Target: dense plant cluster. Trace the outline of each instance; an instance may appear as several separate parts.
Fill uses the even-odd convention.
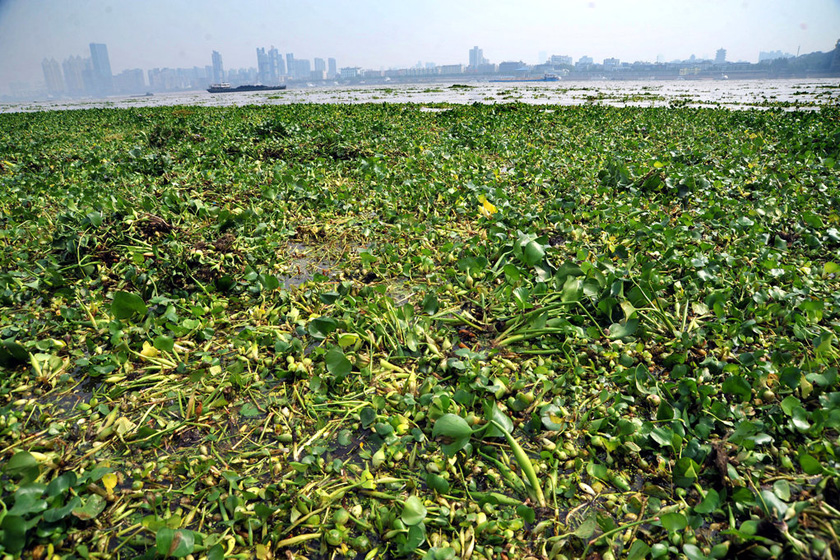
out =
[[[616,558],[833,557],[840,554],[838,337],[840,329],[840,113],[835,106],[807,112],[506,105],[422,107],[384,104],[215,108],[175,107],[0,115],[0,248],[0,552],[28,557],[363,558]]]

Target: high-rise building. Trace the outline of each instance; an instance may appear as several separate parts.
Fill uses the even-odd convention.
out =
[[[726,55],[727,53],[726,49],[721,48],[716,51],[715,64],[724,64],[726,61]]]
[[[42,62],[42,67],[46,85],[48,92],[53,95],[58,95],[63,93],[65,89],[63,77],[61,71],[61,67],[57,61],[53,58],[49,59],[45,58]]]
[[[293,53],[288,53],[284,56],[286,56],[286,64],[287,72],[290,77],[296,77],[295,70],[296,70],[295,65],[295,61]]]
[[[112,82],[113,78],[107,47],[105,44],[90,43],[90,47],[92,68],[92,76],[93,86],[96,94],[107,94],[112,92],[113,88]]]
[[[327,77],[329,79],[335,79],[338,75],[337,64],[335,58],[328,58],[328,62]]]
[[[269,59],[268,55],[266,53],[265,48],[256,48],[257,59],[258,77],[260,83],[265,84],[272,84]]]
[[[295,68],[294,75],[299,78],[304,79],[309,79],[311,71],[311,65],[309,59],[295,59],[294,62]]]
[[[326,61],[322,58],[315,58],[314,61],[314,71],[317,72],[325,72],[326,70]]]
[[[225,81],[224,78],[224,71],[222,57],[220,53],[214,50],[212,53],[213,81],[214,84],[219,84]]]
[[[285,64],[283,58],[277,49],[272,46],[268,52],[269,64],[271,68],[272,78],[272,85],[280,82],[280,77],[286,75]]]
[[[84,77],[85,69],[85,61],[79,56],[67,58],[62,64],[65,83],[67,94],[75,96],[85,94],[85,81]]]
[[[483,54],[483,50],[478,47],[479,46],[474,46],[469,52],[469,67],[474,70],[482,65],[487,64],[487,59],[484,58]]]

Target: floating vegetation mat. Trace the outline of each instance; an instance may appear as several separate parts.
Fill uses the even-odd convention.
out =
[[[438,113],[403,104],[132,108],[0,115],[0,552],[27,558],[421,558],[432,560],[483,558],[836,558],[840,553],[840,483],[838,462],[840,330],[840,109],[832,102],[808,112],[708,109],[514,105],[447,105]]]

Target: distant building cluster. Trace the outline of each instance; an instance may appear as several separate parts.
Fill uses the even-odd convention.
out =
[[[16,83],[8,84],[14,98],[28,98],[45,94],[55,97],[105,96],[115,94],[136,94],[204,89],[212,85],[225,83],[235,86],[250,84],[276,85],[297,83],[314,85],[327,82],[360,83],[368,81],[430,80],[462,76],[475,79],[498,77],[509,78],[537,77],[548,74],[576,79],[675,79],[726,78],[727,74],[742,77],[770,77],[792,72],[840,72],[840,41],[832,53],[814,53],[800,57],[780,51],[759,52],[759,64],[727,61],[727,49],[717,49],[714,59],[699,58],[692,55],[686,60],[673,60],[667,63],[661,54],[655,63],[642,61],[628,62],[615,57],[605,58],[599,63],[589,56],[580,56],[576,62],[570,55],[540,53],[540,64],[533,65],[520,61],[490,62],[478,45],[468,50],[468,63],[440,64],[419,62],[413,67],[378,70],[355,67],[338,67],[335,58],[297,59],[292,52],[283,54],[273,46],[256,48],[256,67],[225,70],[221,52],[212,51],[209,65],[203,67],[179,68],[127,69],[116,75],[112,72],[107,46],[99,43],[89,43],[89,57],[70,56],[60,63],[54,58],[45,58],[42,63],[44,86],[33,90],[26,84]]]

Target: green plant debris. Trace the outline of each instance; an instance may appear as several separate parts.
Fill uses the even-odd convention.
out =
[[[0,115],[0,553],[29,558],[613,558],[836,557],[840,552],[840,481],[838,477],[840,290],[840,109],[830,101],[805,111],[783,111],[769,99],[760,109],[608,107],[598,91],[582,106],[460,105],[363,104],[102,109]],[[659,100],[660,94],[646,92],[626,101]]]

